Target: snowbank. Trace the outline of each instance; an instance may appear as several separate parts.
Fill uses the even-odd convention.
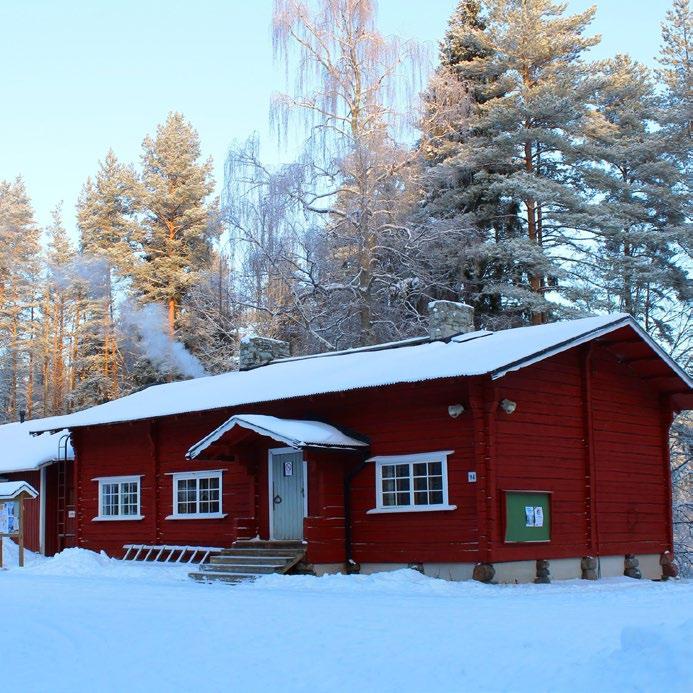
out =
[[[0,549],[3,555],[3,566],[5,570],[10,570],[18,567],[19,555],[19,547],[14,541],[6,537],[0,538]],[[41,556],[25,549],[24,556],[26,567],[38,561],[46,560]]]
[[[259,691],[409,691],[586,691],[656,691],[689,693],[693,688],[693,580],[658,583],[617,578],[592,583],[578,580],[544,585],[489,586],[471,582],[455,583],[429,578],[408,569],[366,576],[267,576],[255,582],[236,586],[195,584],[184,578],[188,568],[130,565],[87,551],[71,549],[50,560],[34,556],[27,569],[0,571],[0,610],[7,627],[0,630],[0,651],[10,653],[13,666],[3,668],[3,687],[25,693],[97,690],[101,693],[164,690],[172,692],[203,689],[209,693],[234,690]]]
[[[129,579],[140,579],[146,581],[187,581],[191,566],[160,563],[144,563],[126,562],[112,558],[103,552],[99,553],[79,548],[69,548],[52,557],[47,558],[29,551],[25,551],[25,568],[20,570],[18,566],[18,556],[19,550],[17,544],[7,538],[3,538],[3,564],[6,570],[15,571],[20,574],[92,578],[96,580],[106,578]]]

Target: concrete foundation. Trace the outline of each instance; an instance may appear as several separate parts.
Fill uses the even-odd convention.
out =
[[[495,571],[493,582],[499,584],[532,583],[537,576],[537,564],[535,560],[493,563]],[[475,563],[423,563],[423,572],[426,576],[455,581],[471,580]],[[581,557],[563,559],[550,559],[550,576],[552,581],[578,579],[582,577]],[[624,577],[624,555],[617,556],[603,556],[598,558],[597,577]],[[661,579],[662,573],[659,554],[636,554],[643,578],[657,580]],[[411,564],[403,563],[362,563],[360,573],[365,575],[409,568]],[[316,575],[333,574],[345,572],[343,564],[320,564],[312,566]]]
[[[313,571],[316,576],[320,577],[327,574],[335,574],[346,573],[345,569],[344,564],[340,563],[333,564],[319,564],[313,565]]]

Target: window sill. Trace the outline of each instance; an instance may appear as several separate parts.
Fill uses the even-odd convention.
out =
[[[124,521],[139,521],[144,519],[144,516],[140,515],[134,515],[130,516],[99,516],[92,518],[92,522],[101,522]]]
[[[227,517],[229,515],[226,513],[211,513],[209,514],[191,514],[179,515],[175,514],[167,516],[165,519],[168,520],[193,520],[216,519],[222,519]]]
[[[366,514],[380,514],[403,513],[431,512],[444,511],[451,511],[457,509],[457,505],[440,504],[442,505],[428,506],[397,506],[385,508],[376,508],[368,510]]]

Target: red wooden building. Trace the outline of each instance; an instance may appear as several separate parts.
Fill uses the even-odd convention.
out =
[[[271,340],[248,340],[245,371],[157,386],[83,412],[33,423],[36,430],[70,429],[76,454],[77,545],[122,556],[123,544],[231,546],[242,540],[301,541],[306,551],[305,561],[317,574],[348,569],[368,572],[413,565],[427,574],[455,579],[474,577],[504,581],[541,579],[549,569],[553,578],[609,576],[640,569],[646,577],[661,577],[660,557],[673,549],[668,434],[673,414],[692,406],[691,380],[628,315],[614,315],[494,332],[465,332],[464,314],[456,324],[453,304],[429,337],[392,344],[302,358],[280,358],[264,366],[276,344]]]
[[[31,436],[30,426],[35,426],[38,422],[8,423],[0,427],[0,481],[25,481],[39,492],[38,498],[25,501],[25,544],[27,549],[50,556],[66,548],[76,545],[75,523],[76,513],[74,490],[73,452],[70,444],[68,431]]]

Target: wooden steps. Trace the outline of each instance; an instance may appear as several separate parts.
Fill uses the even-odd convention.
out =
[[[302,542],[270,541],[238,541],[229,549],[225,549],[210,558],[209,562],[200,565],[198,571],[189,574],[191,578],[199,582],[220,582],[235,583],[254,580],[263,575],[287,573],[303,559],[305,554],[305,546]]]

